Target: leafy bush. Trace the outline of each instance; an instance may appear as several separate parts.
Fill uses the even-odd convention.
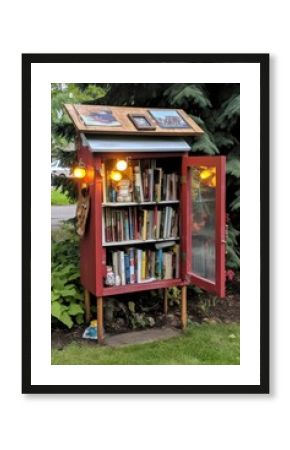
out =
[[[54,322],[63,324],[70,329],[74,323],[81,325],[84,321],[84,312],[82,303],[83,295],[80,282],[78,238],[72,225],[64,225],[62,229],[58,231],[52,241],[51,285],[51,312]]]
[[[51,205],[68,205],[72,203],[72,200],[68,195],[67,191],[62,191],[64,190],[60,187],[58,188],[53,188],[51,191]]]

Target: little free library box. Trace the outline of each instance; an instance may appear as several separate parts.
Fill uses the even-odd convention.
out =
[[[104,342],[103,303],[107,296],[157,289],[164,289],[164,313],[167,313],[167,289],[174,286],[181,287],[181,327],[185,329],[187,321],[187,285],[192,284],[223,298],[225,291],[225,156],[189,156],[190,148],[188,140],[202,135],[204,131],[182,110],[100,106],[67,104],[65,107],[76,128],[77,165],[73,169],[79,188],[79,199],[77,209],[77,229],[80,236],[81,280],[85,290],[86,321],[90,321],[90,305],[91,293],[97,300],[98,342]]]

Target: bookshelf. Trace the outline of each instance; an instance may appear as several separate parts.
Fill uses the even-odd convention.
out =
[[[180,163],[156,158],[143,160],[130,160],[123,172],[121,180],[114,180],[117,160],[107,160],[102,162],[102,243],[106,265],[106,275],[103,280],[104,291],[107,293],[116,291],[125,292],[135,291],[139,284],[143,290],[144,285],[161,286],[168,283],[168,280],[180,279],[180,238],[179,234],[180,226],[179,197]],[[130,201],[122,201],[123,197]]]

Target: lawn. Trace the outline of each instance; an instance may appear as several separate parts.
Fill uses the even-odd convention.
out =
[[[64,192],[60,189],[62,188],[52,188],[51,191],[51,205],[68,205],[72,203],[66,192]]]
[[[73,343],[66,346],[61,350],[52,349],[52,364],[57,365],[152,365],[184,364],[182,365],[238,365],[240,362],[240,328],[238,324],[220,324],[212,325],[204,324],[199,326],[195,325],[190,325],[183,335],[166,340],[152,343],[133,345],[117,348],[101,347],[92,343],[88,344],[85,341],[80,343]]]

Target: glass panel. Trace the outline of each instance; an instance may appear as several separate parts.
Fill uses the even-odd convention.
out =
[[[192,239],[192,260],[191,265],[192,273],[211,281],[215,282],[215,265],[216,260],[215,237],[215,214],[216,202],[215,198],[216,188],[216,167],[201,166],[192,169],[191,185],[192,205],[192,223],[191,227]]]

